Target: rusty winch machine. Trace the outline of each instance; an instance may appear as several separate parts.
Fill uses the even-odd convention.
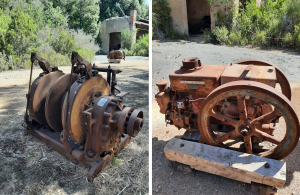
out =
[[[116,76],[121,70],[115,70],[110,67],[104,68],[93,66],[76,52],[72,52],[71,61],[72,64],[71,73],[65,74],[56,67],[51,66],[46,60],[33,53],[31,55],[31,60],[32,64],[31,69],[26,111],[24,118],[25,133],[29,133],[46,143],[49,150],[54,149],[76,163],[81,163],[91,168],[88,174],[88,180],[92,181],[97,175],[108,163],[117,154],[130,142],[130,138],[137,136],[143,125],[143,112],[137,109],[126,107],[122,103],[122,98],[129,93],[123,92],[117,87]],[[33,62],[37,60],[43,72],[31,83]],[[104,72],[108,74],[105,80],[99,72]]]
[[[203,65],[199,58],[190,58],[182,60],[182,66],[169,75],[170,87],[168,87],[166,79],[156,83],[159,90],[155,97],[160,108],[160,112],[165,115],[165,120],[167,124],[173,125],[179,129],[183,128],[187,130],[183,137],[188,140],[225,148],[273,159],[283,159],[291,153],[298,143],[300,132],[299,121],[295,111],[291,103],[291,87],[286,77],[281,70],[271,63],[266,61],[251,59],[240,61],[226,65]]]

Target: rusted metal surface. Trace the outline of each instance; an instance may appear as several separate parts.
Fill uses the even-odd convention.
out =
[[[200,69],[191,70],[179,69],[176,70],[169,75],[170,84],[173,90],[178,91],[176,92],[198,93],[208,94],[207,95],[217,87],[220,85],[220,77],[226,66],[222,65],[202,65]]]
[[[187,58],[182,61],[182,65],[181,69],[190,70],[197,69],[201,68],[201,64],[202,66],[200,59],[195,57],[193,58]]]
[[[67,91],[70,86],[69,87],[69,82],[70,74],[66,74],[64,75],[59,77],[52,85],[48,92],[46,99],[45,106],[45,114],[48,124],[51,128],[57,132],[61,132],[63,129],[61,117],[62,107],[63,98],[64,98]],[[72,77],[72,84],[80,77],[78,74],[73,74]]]
[[[250,80],[255,81],[266,84],[270,86],[275,88],[276,82],[276,72],[275,67],[264,66],[244,65],[234,64],[231,64],[227,65],[221,77],[221,85],[222,85],[229,82],[240,80]],[[246,69],[249,68],[249,70]]]
[[[299,122],[289,100],[291,95],[290,90],[290,86],[285,76],[277,67],[270,63],[258,60],[246,60],[225,66],[221,65],[203,65],[198,58],[188,58],[183,61],[183,66],[173,72],[169,75],[170,83],[170,87],[167,86],[167,81],[163,80],[156,83],[159,91],[155,96],[157,102],[160,108],[160,112],[165,115],[166,124],[174,125],[179,129],[183,128],[189,131],[198,131],[202,134],[200,142],[219,146],[276,159],[281,159],[287,156],[295,147],[299,139]],[[285,138],[277,138],[274,133],[279,119],[284,120],[287,125],[285,134]],[[279,83],[282,89],[282,93],[275,89],[277,83]],[[264,147],[268,144],[273,147]]]
[[[71,74],[65,74],[55,69],[51,69],[52,72],[47,72],[47,63],[43,62],[45,66],[41,67],[44,71],[29,87],[29,94],[27,95],[29,114],[25,113],[24,120],[24,126],[29,133],[46,143],[48,148],[52,148],[69,158],[76,163],[80,162],[91,168],[88,174],[88,178],[91,182],[95,176],[106,166],[113,156],[118,154],[129,142],[131,137],[136,137],[143,126],[143,112],[139,110],[124,106],[121,99],[129,92],[122,92],[121,89],[117,88],[116,75],[122,71],[109,68],[102,68],[93,66],[85,60],[76,52],[72,52],[71,62],[72,62]],[[106,72],[108,83],[102,76],[97,72]],[[33,59],[34,60],[40,58],[35,54]],[[120,94],[114,95],[115,88]]]
[[[58,78],[65,74],[60,71],[56,71],[48,74],[43,74],[38,77],[33,83],[31,87],[30,96],[29,113],[30,115],[33,119],[41,124],[48,126],[48,124],[45,115],[45,104],[46,98],[50,88],[51,88],[52,84],[54,84]]]
[[[237,64],[252,64],[258,66],[272,66],[276,68],[276,72],[277,82],[280,86],[283,94],[290,100],[291,100],[291,88],[287,78],[283,72],[275,65],[270,62],[262,60],[256,59],[247,59],[234,63]]]
[[[265,157],[275,159],[281,159],[289,155],[296,146],[299,140],[300,132],[299,120],[293,107],[288,99],[281,93],[269,86],[258,82],[250,81],[235,81],[223,85],[214,90],[205,100],[199,112],[198,119],[198,123],[202,125],[199,129],[207,144],[218,145],[222,147],[226,147],[222,142],[233,139],[238,136],[242,137],[245,144],[247,154],[248,153],[253,153],[252,146],[253,137],[257,137],[260,142],[267,141],[276,145],[276,147],[268,151],[256,154]],[[281,140],[261,130],[263,125],[269,124],[279,116],[283,117],[286,123],[286,132],[285,137]],[[216,109],[217,104],[228,98],[235,98],[238,105],[239,117],[232,118],[225,115],[217,110]],[[249,118],[248,113],[247,105],[249,105],[252,99],[259,99],[272,105],[274,109],[265,112],[260,116]],[[224,124],[233,127],[233,130],[227,132],[223,135],[220,136],[216,135],[211,127],[211,117],[220,121]],[[246,96],[251,97],[246,99]]]
[[[111,50],[113,51],[109,51],[109,54],[108,52],[107,57],[109,60],[118,59],[122,60],[122,58],[125,62],[126,55],[124,51],[122,50]]]
[[[35,53],[33,53],[35,52],[31,53],[31,61],[33,64],[35,60],[37,60],[41,69],[43,70],[45,74],[47,74],[53,71],[57,71],[59,69],[55,66],[51,66],[48,61],[42,58]]]
[[[95,97],[99,97],[105,95],[110,94],[110,87],[106,81],[101,75],[90,78],[88,81],[83,78],[79,79],[71,86],[69,99],[65,97],[63,104],[62,113],[63,129],[66,130],[68,136],[73,140],[79,143],[83,143],[85,140],[85,136],[86,132],[83,129],[82,123],[77,122],[82,120],[83,111],[91,107],[92,102]],[[66,106],[69,101],[69,107]],[[66,111],[68,114],[66,118],[66,114],[65,116]]]

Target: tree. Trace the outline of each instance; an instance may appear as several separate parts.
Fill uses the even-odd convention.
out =
[[[95,38],[98,35],[99,31],[99,25],[97,24],[99,16],[99,8],[98,1],[100,0],[51,0],[52,3],[54,8],[61,8],[62,11],[64,15],[68,17],[68,22],[69,28],[78,30],[82,28],[84,32],[88,34],[92,34]]]
[[[149,17],[149,7],[145,4],[145,0],[100,0],[99,3],[100,9],[99,20],[100,22],[108,18],[115,17],[120,16],[118,17],[123,17],[123,15],[119,8],[116,5],[116,3],[119,3],[123,11],[124,11],[125,15],[129,16],[130,15],[130,11],[134,9],[137,10],[137,19],[148,19]]]
[[[35,35],[36,29],[33,19],[27,14],[20,10],[16,11],[11,14],[12,18],[5,36],[5,40],[6,42],[4,48],[6,54],[8,55],[12,55],[17,54],[18,56],[23,55],[34,48],[34,45],[37,38],[36,33]]]
[[[6,33],[9,28],[9,25],[11,21],[11,18],[10,17],[5,15],[3,11],[0,8],[0,51],[2,52],[4,49],[6,41],[5,40]]]

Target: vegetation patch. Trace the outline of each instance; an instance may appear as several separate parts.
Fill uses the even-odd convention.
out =
[[[249,44],[253,46],[264,47],[275,46],[285,48],[291,48],[300,49],[300,1],[288,0],[276,0],[278,1],[269,0],[263,1],[260,6],[256,6],[256,0],[251,0],[246,3],[245,8],[238,13],[233,13],[233,19],[229,19],[234,22],[222,21],[221,19],[217,19],[217,28],[212,32],[212,36],[207,36],[210,33],[206,33],[206,39],[209,41],[214,42],[213,37],[214,36],[219,44],[239,45],[243,46]],[[225,18],[221,16],[217,17],[218,18]]]

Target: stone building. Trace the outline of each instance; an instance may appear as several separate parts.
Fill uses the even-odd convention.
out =
[[[113,17],[105,20],[101,22],[100,31],[100,35],[102,42],[102,52],[107,53],[112,50],[117,50],[121,49],[124,43],[121,39],[122,34],[124,30],[125,30],[132,33],[132,41],[134,42],[139,39],[140,36],[149,32],[149,22],[150,21],[141,19],[142,20],[136,20],[137,16],[137,11],[135,10],[131,10],[130,15],[131,16],[119,17]],[[135,32],[136,28],[138,30],[136,34]],[[131,25],[129,24],[128,20],[130,21]]]
[[[239,10],[239,6],[233,6],[223,5],[219,3],[215,4],[211,4],[206,0],[167,0],[171,9],[171,16],[173,20],[173,27],[175,31],[181,34],[198,34],[202,29],[209,28],[212,30],[215,28],[216,24],[217,17],[216,16],[219,11],[223,14],[232,14],[232,9],[236,9],[233,11],[238,12]],[[235,5],[240,3],[244,3],[248,0],[231,0],[232,4],[230,5]],[[261,0],[256,0],[258,6],[259,4],[260,6]]]

